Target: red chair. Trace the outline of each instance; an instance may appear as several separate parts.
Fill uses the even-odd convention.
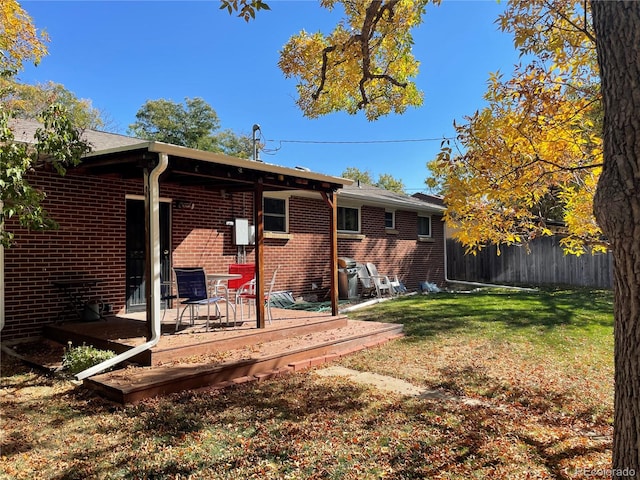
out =
[[[228,270],[230,274],[240,274],[243,276],[238,279],[230,279],[227,284],[229,290],[237,291],[237,290],[255,277],[255,264],[251,263],[246,264],[230,264]]]
[[[243,291],[243,287],[251,282],[255,277],[255,264],[251,263],[244,264],[229,264],[228,270],[230,274],[238,274],[242,275],[241,278],[235,279],[231,279],[227,282],[227,286],[229,295],[228,298],[235,297],[236,310],[237,312],[238,300],[238,294]],[[243,316],[243,311],[241,311],[241,319]]]

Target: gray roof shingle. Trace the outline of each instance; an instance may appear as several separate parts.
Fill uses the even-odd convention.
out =
[[[98,151],[107,150],[140,144],[148,143],[147,141],[136,138],[118,134],[109,133],[86,129],[82,133],[82,138],[91,145],[93,151]],[[26,143],[34,143],[36,130],[43,125],[35,120],[19,119],[13,119],[9,122],[16,141]]]
[[[378,205],[391,208],[394,207],[417,211],[443,212],[446,208],[438,203],[402,194],[397,193],[374,186],[356,182],[350,185],[345,185],[339,192],[340,198],[362,202],[363,204]]]

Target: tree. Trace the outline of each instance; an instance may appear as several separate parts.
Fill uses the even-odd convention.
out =
[[[253,142],[252,137],[245,135],[237,135],[232,130],[227,129],[214,135],[214,142],[216,146],[214,151],[216,151],[240,158],[253,158]],[[263,147],[263,143],[258,141],[257,147],[259,151]]]
[[[589,3],[565,0],[513,0],[510,4],[525,17],[504,16],[500,23],[505,28],[520,22],[526,17],[537,20],[516,33],[516,45],[534,54],[547,51],[551,59],[557,53],[557,67],[570,69],[556,78],[571,79],[573,74],[581,78],[579,63],[573,63],[571,53],[581,51],[589,24],[587,6],[591,5],[603,102],[586,116],[575,110],[570,114],[571,106],[552,101],[565,121],[584,124],[579,128],[562,130],[560,123],[550,124],[557,132],[557,142],[546,142],[550,148],[555,144],[572,151],[585,151],[568,162],[569,172],[591,171],[584,178],[578,177],[573,184],[578,188],[584,188],[587,195],[575,195],[568,189],[567,194],[580,204],[579,209],[588,212],[589,198],[597,177],[597,186],[593,203],[598,224],[606,237],[615,260],[614,274],[615,360],[615,409],[612,477],[620,477],[629,472],[636,477],[640,471],[640,343],[640,326],[638,319],[640,303],[640,174],[640,87],[637,80],[640,76],[640,56],[636,53],[640,34],[640,2],[593,0]],[[516,116],[510,118],[533,123],[525,135],[509,137],[516,148],[533,140],[535,131],[544,131],[545,124],[532,115]],[[308,62],[312,70],[320,65],[330,70],[337,66],[325,61],[323,55],[331,52],[323,47],[309,52],[309,58],[300,58],[300,71]],[[554,96],[557,91],[542,88],[544,81],[539,81],[530,93],[532,113],[540,106],[534,100],[537,94]],[[598,153],[598,111],[603,112],[602,154]],[[552,171],[560,166],[538,155],[533,157],[537,166],[546,163]],[[507,165],[506,173],[529,175],[523,167]],[[585,102],[587,95],[577,89],[566,96]],[[231,0],[222,2],[242,6],[255,4],[251,0]],[[551,11],[564,12],[549,24]],[[597,82],[578,86],[597,90]],[[555,187],[572,184],[561,178]],[[511,216],[514,221],[521,221],[516,210]],[[348,111],[351,105],[337,102],[333,108],[340,104]],[[586,163],[574,163],[581,156],[586,157]],[[537,177],[543,179],[548,175],[542,170]],[[321,68],[319,78],[329,77]],[[486,164],[489,168],[499,162],[495,160]],[[323,5],[333,6],[332,0],[326,0]],[[601,167],[596,167],[598,158],[602,158]],[[558,35],[568,28],[566,36]],[[531,216],[529,207],[524,215]],[[562,24],[562,28],[548,28]],[[570,4],[575,10],[566,10]],[[364,4],[353,2],[363,8]],[[352,78],[350,82],[360,84]]]
[[[348,167],[342,172],[341,177],[350,179],[355,182],[359,182],[370,185],[374,185],[375,182],[371,173],[369,170],[361,170],[355,167]]]
[[[0,204],[1,208],[0,243],[4,246],[10,246],[13,238],[13,233],[2,228],[5,219],[9,220],[15,217],[23,228],[39,230],[57,227],[55,220],[50,217],[42,206],[42,202],[46,196],[45,192],[32,187],[27,180],[27,174],[48,162],[60,175],[64,175],[68,166],[78,164],[82,155],[90,150],[88,144],[82,140],[80,132],[72,123],[63,107],[53,104],[37,118],[43,122],[43,126],[37,130],[35,144],[30,144],[14,141],[14,136],[10,126],[10,114],[0,109]]]
[[[13,237],[12,232],[5,230],[5,221],[15,218],[22,227],[33,229],[52,228],[55,224],[41,204],[46,194],[32,187],[27,180],[27,174],[44,163],[52,165],[58,173],[64,174],[68,165],[78,164],[81,156],[89,150],[88,144],[81,139],[80,133],[70,120],[64,107],[58,104],[50,104],[36,117],[44,123],[37,131],[35,143],[31,145],[15,142],[10,120],[16,115],[11,109],[11,103],[1,102],[0,107],[0,254],[3,246],[9,246]],[[22,68],[25,62],[38,63],[46,53],[46,36],[38,32],[30,18],[14,0],[4,0],[0,5],[0,76],[5,82],[12,83],[14,75]],[[8,98],[7,83],[0,85],[0,98]]]
[[[353,115],[362,110],[370,121],[391,113],[402,113],[410,106],[416,107],[422,105],[423,97],[411,79],[418,75],[418,63],[410,52],[413,44],[411,29],[421,23],[427,0],[406,1],[394,0],[353,1],[341,0],[322,0],[322,6],[331,10],[337,5],[341,5],[345,13],[345,20],[339,23],[329,36],[318,33],[310,34],[304,31],[290,38],[280,53],[279,66],[287,78],[293,77],[297,79],[298,98],[296,103],[305,115],[312,118],[338,111],[345,111]],[[246,5],[252,2],[240,2]]]
[[[638,313],[640,309],[640,238],[637,232],[640,227],[640,185],[638,173],[640,169],[640,111],[638,78],[640,78],[640,60],[637,49],[640,32],[640,4],[634,1],[618,2],[592,1],[593,20],[597,41],[597,51],[602,85],[604,112],[604,165],[599,180],[594,203],[596,216],[601,227],[609,239],[614,260],[614,290],[615,384],[613,468],[621,472],[624,468],[633,469],[636,475],[640,475],[640,354],[640,326]]]
[[[167,99],[148,100],[136,114],[137,121],[129,126],[129,131],[132,135],[149,140],[155,140],[196,149],[223,153],[248,159],[252,151],[252,139],[247,136],[239,136],[228,130],[218,133],[213,133],[220,128],[220,121],[214,109],[201,98],[186,98],[184,104],[179,104]]]
[[[90,100],[78,98],[62,85],[51,81],[45,84],[32,85],[19,83],[13,78],[1,78],[0,83],[0,90],[2,94],[0,101],[4,104],[5,108],[11,111],[14,117],[19,118],[35,120],[53,103],[64,106],[73,122],[78,128],[99,130],[104,128],[106,123],[101,112],[92,106]]]
[[[395,178],[392,175],[384,173],[379,175],[377,183],[373,178],[372,173],[368,170],[361,170],[355,167],[348,167],[340,174],[344,178],[348,178],[354,181],[357,181],[368,185],[372,185],[391,191],[398,193],[404,193],[404,185],[402,181]]]
[[[238,11],[238,17],[242,18],[247,22],[252,19],[255,19],[256,12],[260,10],[270,10],[270,7],[265,3],[260,0],[240,0],[240,2],[237,0],[221,0],[220,9],[226,9],[230,15],[231,14],[236,11]]]
[[[0,6],[0,24],[2,28],[0,32],[0,71],[4,74],[1,76],[6,77],[8,73],[13,74],[22,68],[25,62],[33,62],[37,64],[47,52],[46,45],[48,38],[44,33],[37,30],[31,19],[15,0],[4,0]]]
[[[546,0],[518,0],[511,2],[499,20],[500,27],[513,33],[515,46],[530,59],[528,64],[517,66],[512,77],[506,80],[499,74],[492,74],[485,98],[489,106],[465,119],[465,124],[455,124],[459,149],[456,153],[446,142],[437,159],[429,165],[436,181],[442,185],[447,207],[446,220],[455,227],[456,237],[472,252],[488,244],[521,244],[539,236],[553,234],[547,225],[549,208],[562,211],[561,219],[567,224],[568,234],[561,241],[568,253],[580,254],[587,250],[606,251],[607,243],[592,213],[592,201],[602,164],[601,107],[594,35],[589,20],[589,10],[584,10],[582,0],[566,0],[550,2]]]
[[[219,128],[220,122],[214,109],[201,98],[186,98],[184,105],[166,99],[148,100],[136,113],[136,122],[129,126],[129,130],[132,135],[149,140],[155,140],[187,147],[206,150],[210,149],[212,133]]]
[[[405,193],[405,188],[404,184],[401,180],[394,178],[392,175],[385,173],[379,175],[379,178],[377,184],[375,185],[381,188],[398,193]]]

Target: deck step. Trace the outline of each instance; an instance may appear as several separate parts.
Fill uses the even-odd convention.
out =
[[[210,388],[221,388],[249,381],[260,381],[280,375],[296,372],[337,359],[365,348],[370,348],[402,336],[402,325],[372,322],[350,321],[346,326],[322,333],[275,339],[261,344],[253,344],[227,351],[217,351],[184,358],[156,366],[127,368],[94,376],[84,381],[85,386],[116,402],[124,404],[134,403],[149,397],[167,394],[189,389]]]
[[[346,327],[348,320],[346,316],[338,316],[293,323],[275,322],[270,328],[261,331],[229,329],[202,335],[198,341],[185,343],[177,336],[173,335],[173,325],[168,328],[164,324],[162,339],[159,344],[131,359],[135,363],[142,365],[160,365],[178,359],[204,352],[233,350],[245,346]],[[100,322],[73,324],[49,325],[44,328],[44,337],[65,345],[70,342],[75,345],[90,345],[100,349],[110,350],[120,354],[143,342],[146,331],[144,322],[133,322],[127,319],[113,318],[106,322]],[[113,338],[100,338],[106,332]]]
[[[226,352],[259,344],[324,332],[346,327],[348,323],[347,317],[330,317],[326,320],[306,323],[302,322],[296,325],[274,326],[267,330],[260,331],[250,330],[244,333],[232,330],[228,332],[229,337],[222,337],[218,336],[192,344],[183,344],[173,345],[170,338],[165,341],[163,345],[158,345],[151,350],[151,361],[146,365],[160,365],[183,358],[191,356],[196,356],[205,352]]]

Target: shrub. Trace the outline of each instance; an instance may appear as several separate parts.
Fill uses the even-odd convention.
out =
[[[74,375],[115,356],[115,352],[108,350],[103,350],[90,346],[85,345],[73,347],[70,341],[68,346],[65,350],[62,363],[64,369]]]

